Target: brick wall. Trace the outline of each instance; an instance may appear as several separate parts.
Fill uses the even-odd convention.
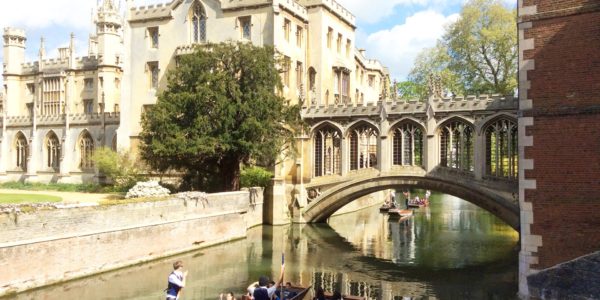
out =
[[[520,96],[521,104],[520,135],[522,171],[521,190],[520,194],[522,229],[521,272],[524,276],[600,249],[600,2],[588,0],[523,0],[519,8],[520,46]],[[520,286],[520,292],[526,294],[527,290]],[[519,283],[523,284],[525,280],[522,276]]]
[[[244,237],[248,228],[262,223],[262,192],[257,193],[258,198],[252,198],[248,192],[211,194],[206,201],[185,201],[175,198],[165,201],[119,205],[33,211],[28,213],[8,213],[0,215],[0,268],[6,271],[0,273],[0,296],[6,293],[37,287],[130,265],[210,245]]]

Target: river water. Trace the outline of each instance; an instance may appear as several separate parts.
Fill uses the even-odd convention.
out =
[[[189,274],[187,287],[183,290],[183,299],[216,299],[220,292],[231,291],[238,295],[262,274],[274,277],[278,275],[281,262],[281,252],[285,253],[285,280],[304,285],[322,286],[327,291],[339,290],[344,294],[360,295],[372,299],[516,299],[518,270],[518,233],[489,213],[465,201],[449,195],[432,193],[430,207],[417,209],[413,217],[404,221],[391,221],[375,207],[330,218],[328,224],[282,226],[278,227],[264,226],[250,229],[248,238],[169,258],[17,295],[10,299],[164,299],[164,288],[173,261],[182,259]]]

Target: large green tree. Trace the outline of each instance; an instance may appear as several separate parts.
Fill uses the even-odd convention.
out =
[[[463,7],[458,20],[447,27],[444,36],[440,39],[435,47],[423,50],[417,58],[409,76],[409,81],[413,82],[419,86],[419,95],[422,97],[427,94],[427,78],[432,74],[440,77],[446,92],[454,94],[475,94],[490,93],[513,94],[517,85],[517,45],[516,10],[507,8],[501,0],[470,0]]]
[[[238,190],[240,186],[240,166],[252,160],[272,161],[279,156],[285,145],[293,145],[294,136],[301,123],[298,105],[288,105],[281,95],[281,79],[278,68],[278,56],[272,47],[259,47],[246,43],[222,43],[198,46],[193,54],[179,57],[177,65],[168,75],[168,86],[158,97],[157,104],[142,116],[142,155],[152,167],[162,170],[173,169],[185,171],[193,187],[210,191],[221,190]]]

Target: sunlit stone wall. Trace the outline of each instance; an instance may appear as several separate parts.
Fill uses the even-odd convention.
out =
[[[207,246],[245,237],[247,229],[262,223],[263,190],[213,194],[196,199],[174,197],[170,200],[105,206],[89,206],[0,213],[0,266],[9,271],[0,273],[0,295],[55,283],[188,251]]]

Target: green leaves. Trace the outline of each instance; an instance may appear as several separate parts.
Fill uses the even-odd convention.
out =
[[[424,99],[428,96],[427,81],[429,74],[437,75],[441,78],[445,93],[457,95],[492,93],[506,94],[514,94],[517,84],[517,43],[516,10],[507,9],[500,0],[471,0],[464,5],[459,18],[455,23],[449,25],[444,36],[435,47],[423,50],[417,58],[408,79],[417,85],[416,91],[420,98]]]
[[[157,104],[142,117],[142,156],[159,170],[175,169],[184,171],[196,179],[196,187],[206,189],[238,190],[239,184],[240,164],[245,164],[252,158],[276,156],[285,142],[293,140],[294,132],[288,128],[299,128],[301,121],[298,107],[285,105],[285,100],[275,92],[281,87],[281,80],[276,65],[276,53],[272,47],[256,47],[246,43],[223,43],[198,46],[194,54],[180,57],[176,68],[169,75],[168,88],[159,95]],[[208,187],[208,183],[220,185]],[[285,128],[282,123],[291,127]]]

